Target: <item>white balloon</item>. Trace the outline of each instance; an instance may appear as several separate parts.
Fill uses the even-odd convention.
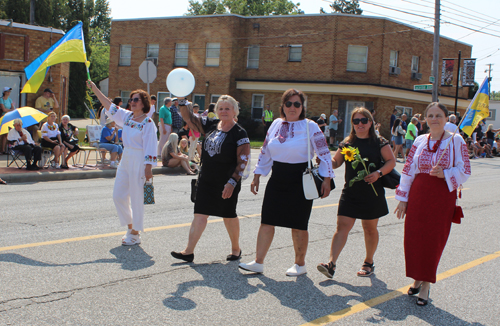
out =
[[[195,79],[192,73],[188,70],[184,68],[176,68],[169,73],[166,80],[166,85],[168,89],[173,96],[181,97],[185,97],[192,93],[194,89],[195,85]]]

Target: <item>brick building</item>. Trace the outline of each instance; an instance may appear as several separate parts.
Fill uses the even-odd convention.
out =
[[[185,67],[193,73],[196,79],[196,87],[190,98],[204,107],[222,94],[230,94],[240,101],[242,107],[250,109],[253,118],[260,118],[264,105],[270,104],[277,117],[281,95],[284,90],[292,87],[303,90],[308,96],[308,111],[310,116],[317,116],[322,113],[330,114],[335,108],[339,108],[339,115],[344,121],[339,127],[342,132],[350,130],[349,114],[357,105],[376,110],[376,121],[382,124],[382,133],[388,136],[390,115],[395,108],[410,115],[422,111],[431,100],[430,92],[414,91],[413,85],[428,84],[431,71],[433,46],[433,33],[386,18],[338,14],[304,15],[249,17],[225,15],[113,20],[111,36],[109,95],[126,97],[134,89],[147,87],[138,77],[138,67],[147,57],[157,64],[158,78],[150,85],[151,93],[161,99],[169,95],[165,80],[169,72],[176,67]],[[440,37],[440,58],[454,58],[461,49],[463,59],[471,56],[472,47],[468,44]],[[440,101],[453,111],[455,88],[440,87]],[[459,89],[458,110],[466,109],[468,88]]]
[[[0,20],[0,89],[7,86],[13,88],[10,97],[17,108],[24,106],[29,106],[34,107],[36,99],[43,94],[44,88],[51,88],[54,92],[59,103],[60,108],[58,114],[63,114],[67,113],[68,94],[69,84],[69,63],[58,64],[51,67],[46,77],[37,94],[21,94],[20,92],[26,82],[26,77],[23,69],[49,48],[62,37],[65,33],[61,30],[11,22],[7,20]]]

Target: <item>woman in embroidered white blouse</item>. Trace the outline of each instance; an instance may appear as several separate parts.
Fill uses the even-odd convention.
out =
[[[308,222],[311,212],[313,201],[305,199],[302,182],[302,175],[308,165],[308,141],[312,144],[309,156],[313,157],[315,151],[320,160],[319,173],[324,179],[322,186],[322,198],[327,197],[331,191],[330,186],[331,179],[334,175],[330,152],[324,136],[317,124],[313,121],[305,119],[305,95],[301,90],[289,89],[282,95],[281,112],[281,118],[275,119],[269,129],[254,172],[254,177],[251,187],[252,193],[258,194],[261,175],[267,176],[272,169],[272,174],[265,191],[261,217],[261,224],[257,239],[256,259],[249,263],[240,263],[239,268],[245,270],[257,273],[262,273],[264,269],[264,260],[271,245],[274,235],[276,225],[292,229],[292,236],[295,253],[295,264],[285,272],[287,276],[296,276],[306,273],[305,259],[308,243]],[[309,125],[309,140],[307,136],[307,125]]]
[[[122,238],[122,245],[133,245],[141,243],[140,231],[144,230],[144,184],[146,180],[152,179],[152,167],[157,165],[157,130],[152,119],[147,116],[151,108],[149,95],[144,90],[136,90],[131,92],[129,102],[131,106],[131,111],[123,109],[112,103],[96,86],[93,82],[87,81],[88,85],[97,96],[106,111],[106,115],[110,116],[117,124],[123,126],[122,136],[124,147],[123,157],[117,170],[113,193],[113,198],[122,226],[128,225],[127,233]]]
[[[430,129],[430,134],[425,134],[417,137],[410,151],[401,176],[401,182],[396,191],[396,199],[400,201],[395,211],[398,218],[403,219],[406,214],[404,243],[406,266],[406,276],[415,279],[413,286],[409,288],[408,295],[419,294],[416,304],[422,306],[427,305],[429,295],[430,283],[436,283],[436,273],[438,265],[449,235],[452,223],[460,223],[461,210],[456,208],[457,190],[469,177],[471,173],[468,151],[466,144],[459,134],[452,135],[444,129],[448,114],[447,108],[440,103],[432,102],[424,112],[425,119]]]

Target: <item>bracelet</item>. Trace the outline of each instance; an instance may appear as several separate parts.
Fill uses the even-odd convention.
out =
[[[237,181],[232,177],[227,181],[229,182],[226,182],[234,187],[238,186],[237,185]]]

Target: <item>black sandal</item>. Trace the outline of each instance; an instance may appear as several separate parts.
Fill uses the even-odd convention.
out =
[[[407,293],[410,297],[411,296],[418,294],[420,291],[422,286],[422,282],[420,285],[421,286],[415,287],[417,288],[411,287],[409,288]]]
[[[367,263],[365,260],[364,264],[363,264],[361,269],[357,272],[357,276],[362,277],[367,277],[373,274],[375,269],[374,262],[372,263]],[[367,267],[371,269],[370,271],[369,271],[362,269],[363,267]]]
[[[336,264],[335,264],[331,261],[330,261],[326,264],[321,263],[317,265],[317,270],[329,278],[333,278],[334,275],[336,270]]]
[[[428,291],[428,298],[426,299],[421,298],[417,298],[416,304],[419,306],[426,306],[428,304],[430,293],[430,288]]]

